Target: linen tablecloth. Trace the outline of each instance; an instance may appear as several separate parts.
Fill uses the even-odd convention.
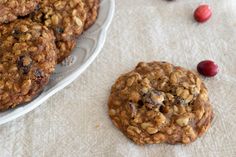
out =
[[[75,81],[63,90],[53,96],[46,102],[31,112],[15,120],[0,126],[0,157],[97,157],[236,157],[236,83],[236,0],[210,0],[206,1],[196,0],[178,0],[171,2],[163,0],[116,0],[116,12],[104,47],[98,57],[86,71]],[[111,85],[120,74],[127,72],[133,68],[140,61],[164,60],[196,71],[196,64],[205,59],[212,59],[220,66],[220,72],[215,78],[203,78],[209,90],[210,98],[214,108],[215,117],[213,121],[212,126],[206,134],[193,143],[188,145],[175,145],[161,144],[142,146],[135,145],[113,126],[107,114],[107,102]],[[193,10],[202,2],[206,2],[212,7],[213,15],[209,21],[203,24],[196,23],[193,19]]]

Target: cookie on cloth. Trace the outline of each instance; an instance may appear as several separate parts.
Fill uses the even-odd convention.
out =
[[[38,10],[30,15],[33,21],[36,21],[41,23],[53,30],[56,37],[56,44],[59,50],[57,55],[58,57],[58,63],[68,56],[75,47],[76,43],[76,38],[82,33],[84,25],[86,18],[86,12],[83,1],[81,0],[64,0],[66,1],[60,0],[42,0],[39,4]]]
[[[46,27],[38,23],[33,22],[28,19],[22,20],[16,20],[8,24],[0,25],[0,92],[0,111],[5,110],[30,101],[43,89],[48,82],[51,74],[54,70],[56,63],[56,53],[55,38],[53,32]]]
[[[96,20],[98,15],[99,7],[100,0],[82,0],[84,1],[87,12],[87,17],[85,23],[84,29],[86,30],[87,29],[94,24]]]
[[[129,138],[138,144],[168,143],[172,144],[181,143],[187,144],[192,142],[207,131],[211,124],[213,117],[213,111],[208,96],[207,88],[199,77],[193,72],[178,66],[175,66],[169,63],[163,62],[154,62],[146,63],[142,62],[137,65],[135,69],[127,73],[120,76],[112,87],[108,104],[109,108],[109,115],[114,125],[118,128]]]
[[[16,19],[17,19],[18,16],[24,16],[28,14],[29,14],[34,11],[39,2],[39,0],[1,0],[0,3],[0,23],[8,23]]]

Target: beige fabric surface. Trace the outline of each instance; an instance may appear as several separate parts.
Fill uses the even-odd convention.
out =
[[[179,0],[172,2],[167,2],[163,0],[116,0],[116,12],[104,47],[98,57],[86,71],[75,81],[63,90],[53,96],[46,102],[36,109],[20,118],[6,124],[0,126],[0,157],[120,157],[236,157],[236,151],[236,73],[236,0],[214,0],[204,1],[210,4],[213,10],[213,17],[206,24],[199,24],[193,21],[192,14],[195,8],[200,4],[201,0]],[[217,62],[220,68],[219,74],[213,78],[203,78],[209,90],[210,98],[214,108],[215,116],[213,121],[213,125],[207,133],[201,138],[189,145],[172,145],[164,144],[144,146],[138,146],[134,144],[113,126],[107,114],[107,100],[109,95],[109,91],[111,86],[119,75],[132,69],[140,61],[164,60],[190,69],[195,70],[197,63],[204,59],[211,59]]]

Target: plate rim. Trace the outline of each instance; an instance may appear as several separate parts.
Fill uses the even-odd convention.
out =
[[[16,111],[3,116],[4,117],[0,117],[0,125],[4,124],[15,119],[20,117],[28,113],[36,108],[52,96],[70,84],[82,74],[96,58],[101,51],[104,46],[107,35],[107,32],[110,25],[112,21],[113,15],[114,17],[115,7],[115,0],[107,0],[111,2],[110,3],[108,14],[108,15],[104,23],[103,24],[101,31],[98,34],[97,46],[96,47],[94,50],[93,54],[90,56],[88,58],[82,65],[71,74],[66,77],[59,82],[53,87],[47,91],[43,97],[33,104],[31,104],[31,106],[24,108],[17,108]]]

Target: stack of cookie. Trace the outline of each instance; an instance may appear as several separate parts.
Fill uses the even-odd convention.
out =
[[[55,69],[55,65],[67,57],[75,47],[78,36],[82,34],[82,32],[90,27],[95,21],[97,17],[99,0],[0,0],[0,11],[1,15],[0,20],[0,96],[0,110],[5,110],[30,101],[46,86],[52,73]]]

